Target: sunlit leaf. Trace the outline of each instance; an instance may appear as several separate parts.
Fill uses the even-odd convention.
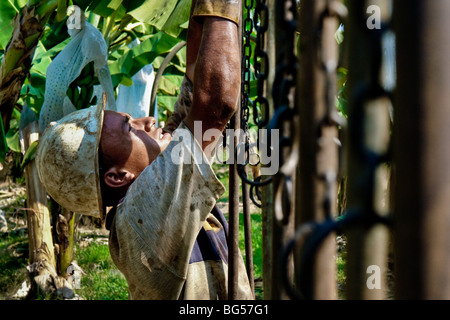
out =
[[[187,29],[186,22],[189,20],[191,4],[192,0],[180,0],[169,18],[162,28],[162,32],[163,31],[175,37],[179,36],[183,29]]]
[[[11,37],[13,29],[13,20],[16,14],[20,12],[20,9],[24,7],[27,3],[27,0],[11,0],[7,1],[2,1],[0,13],[0,49],[5,49]]]
[[[36,150],[38,145],[38,140],[35,141],[34,140],[27,150],[23,158],[21,165],[21,169],[24,170],[24,169],[31,161],[35,159]]]
[[[158,1],[150,0],[146,0],[142,5],[128,13],[134,17],[134,18],[140,21],[145,22],[152,25],[161,30],[171,15],[177,4],[178,0],[164,0]]]
[[[4,122],[0,121],[0,163],[3,163],[5,159],[7,151],[8,151],[8,147],[4,130],[3,123]]]
[[[157,95],[157,102],[159,111],[162,112],[162,110],[168,110],[172,111],[176,101],[177,101],[177,97],[173,96],[169,96]]]
[[[115,86],[119,84],[130,85],[129,80],[133,75],[147,65],[151,63],[159,56],[167,53],[180,41],[162,32],[158,33],[150,36],[139,44],[128,50],[118,59],[114,61],[109,61],[109,67],[113,80],[113,85]]]
[[[184,77],[183,76],[171,75],[166,75],[162,77],[158,87],[159,92],[172,96],[177,95],[181,86],[182,81]]]
[[[20,144],[19,139],[19,131],[16,129],[18,128],[10,128],[10,129],[6,135],[6,141],[9,148],[10,149],[16,152],[21,152]]]

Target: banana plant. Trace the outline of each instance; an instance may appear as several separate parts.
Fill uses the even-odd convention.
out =
[[[44,32],[44,28],[52,14],[58,9],[60,13],[66,10],[66,1],[45,0],[43,1],[30,0],[24,4],[23,1],[17,0],[4,4],[0,18],[0,23],[12,32],[9,41],[5,44],[5,36],[9,33],[5,32],[1,32],[0,44],[4,50],[3,56],[0,68],[0,111],[2,115],[2,141],[4,142],[5,133],[9,130],[11,117],[25,80],[29,76],[29,71],[32,65],[34,53]],[[3,143],[0,155],[0,160],[4,160],[5,148]],[[56,19],[61,19],[62,14],[58,14]],[[12,21],[7,20],[14,14]]]
[[[2,118],[0,125],[0,162],[4,161],[6,153],[10,150],[15,151],[6,135],[11,138],[15,136],[16,127],[9,133],[14,108],[21,112],[22,99],[28,99],[38,116],[43,97],[42,85],[45,81],[45,68],[51,62],[51,58],[61,50],[67,42],[67,36],[58,38],[53,36],[54,30],[64,29],[67,10],[72,5],[77,6],[86,13],[90,22],[101,31],[110,50],[110,58],[108,62],[115,71],[111,73],[115,84],[131,85],[131,76],[146,64],[154,62],[156,67],[168,52],[180,41],[185,40],[190,8],[191,0],[148,0],[144,1],[132,0],[7,0],[0,11],[0,25],[2,29],[0,33],[0,111]],[[183,52],[180,52],[174,65],[179,71],[178,76],[183,72]],[[149,46],[156,40],[146,40],[159,32],[159,47],[154,50]],[[136,38],[140,38],[141,44],[131,50],[126,46]],[[169,86],[176,87],[179,81],[167,82]],[[41,65],[41,70],[33,71],[36,65]],[[120,59],[123,54],[128,57]],[[168,46],[164,50],[163,45]]]
[[[37,119],[43,103],[45,90],[46,70],[52,60],[71,40],[66,29],[67,10],[72,5],[80,8],[90,23],[100,30],[108,46],[108,63],[114,86],[132,84],[132,76],[144,66],[151,63],[157,71],[165,56],[180,42],[185,40],[191,0],[149,0],[145,1],[129,0],[43,0],[8,0],[0,12],[0,25],[2,29],[0,33],[0,112],[2,116],[0,123],[0,163],[4,161],[6,153],[10,151],[20,154],[19,131],[27,126],[27,119]],[[92,89],[99,82],[94,73],[93,63],[88,63],[67,90],[67,95],[76,109],[85,108],[96,104]],[[167,68],[160,85],[159,95],[163,110],[171,110],[168,101],[176,95],[185,70],[185,50],[180,50]],[[65,242],[57,241],[59,251],[56,266],[49,262],[48,270],[55,282],[65,281],[65,271],[72,258],[72,250],[60,243],[73,243],[73,233]],[[37,141],[34,141],[24,153],[21,169],[31,169],[32,162]],[[73,229],[73,214],[68,214],[67,218],[69,231]],[[137,38],[140,43],[131,48],[127,45]],[[51,254],[53,245],[50,237],[46,243]],[[43,227],[36,225],[35,229],[42,233]],[[45,230],[49,230],[48,219],[39,219],[47,222]],[[57,220],[56,226],[61,225],[61,221]]]

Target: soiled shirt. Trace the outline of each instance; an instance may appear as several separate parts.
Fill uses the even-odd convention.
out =
[[[224,187],[217,178],[201,148],[187,127],[182,122],[178,129],[173,132],[173,138],[169,145],[140,175],[130,187],[123,201],[118,206],[111,226],[109,246],[112,259],[120,271],[124,274],[128,284],[131,299],[226,299],[228,295],[227,285],[228,261],[227,234],[227,223],[223,215],[215,204],[224,191]],[[239,256],[239,269],[238,299],[253,299],[253,294],[246,273],[242,257]]]

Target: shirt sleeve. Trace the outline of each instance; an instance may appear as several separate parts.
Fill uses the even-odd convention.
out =
[[[114,262],[125,276],[133,299],[178,299],[185,280],[191,252],[197,236],[206,218],[225,189],[217,178],[201,148],[188,128],[183,123],[174,132],[171,144],[147,167],[130,187],[124,200],[118,207],[111,229],[110,238],[110,252]]]

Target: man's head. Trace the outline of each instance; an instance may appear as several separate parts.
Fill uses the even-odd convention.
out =
[[[171,135],[167,133],[163,133],[161,128],[155,127],[156,119],[152,117],[146,117],[134,119],[129,114],[110,111],[105,111],[104,119],[99,151],[102,163],[101,164],[100,177],[102,188],[103,199],[108,206],[116,204],[124,195],[129,186],[140,174],[167,146],[171,140]]]
[[[155,127],[155,119],[150,117],[134,119],[127,114],[103,110],[103,105],[74,112],[53,123],[45,130],[39,142],[36,157],[36,162],[39,176],[47,191],[52,198],[62,206],[69,210],[79,213],[104,218],[103,206],[114,205],[123,197],[129,186],[139,175],[167,146],[171,139],[169,134],[162,135],[162,130]]]

